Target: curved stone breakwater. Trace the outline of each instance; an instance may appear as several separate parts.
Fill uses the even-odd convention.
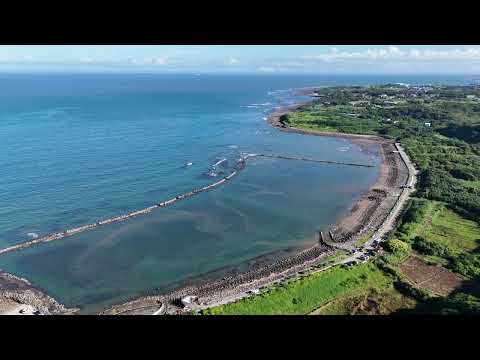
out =
[[[376,166],[374,165],[367,164],[353,163],[336,161],[328,160],[323,160],[307,158],[279,155],[257,154],[249,154],[249,157],[254,157],[254,156],[270,158],[274,158],[292,160],[297,160],[313,162],[340,165],[356,166],[361,167],[368,167],[372,168]]]
[[[208,191],[224,183],[229,180],[239,172],[235,170],[229,175],[214,183],[198,189],[195,189],[187,193],[179,195],[174,198],[143,209],[119,216],[107,219],[90,224],[41,237],[22,243],[11,246],[0,250],[0,255],[10,252],[30,247],[39,244],[61,239],[67,237],[87,231],[101,226],[123,221],[142,215],[146,215],[156,209],[165,207],[173,204],[179,201],[196,195],[202,192]]]
[[[238,162],[234,171],[227,176],[216,182],[198,189],[179,195],[173,198],[146,208],[118,216],[75,228],[37,238],[32,240],[0,249],[0,255],[30,247],[39,244],[61,239],[75,235],[101,226],[128,220],[134,217],[145,215],[156,209],[172,205],[179,201],[183,200],[218,187],[232,178],[240,171],[244,169],[246,165],[246,160],[251,157],[260,157],[307,161],[319,163],[324,163],[342,165],[369,167],[374,167],[374,165],[350,163],[327,160],[322,160],[305,158],[279,155],[257,154],[250,154],[242,154]],[[225,160],[221,160],[218,164]]]

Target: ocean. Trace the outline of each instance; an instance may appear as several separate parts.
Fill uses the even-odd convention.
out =
[[[391,82],[418,83],[469,83],[475,80],[468,77],[351,76],[158,74],[0,74],[0,248],[35,237],[79,226],[146,207],[216,181],[231,171],[241,153],[264,153],[373,164],[379,164],[378,154],[363,151],[345,139],[317,137],[280,132],[266,124],[265,117],[276,108],[308,99],[298,95],[298,89],[312,86],[377,84]],[[257,158],[248,160],[246,169],[221,187],[148,215],[0,257],[0,268],[26,278],[65,305],[80,307],[83,312],[91,312],[154,291],[166,291],[225,267],[242,267],[249,259],[314,244],[317,230],[326,229],[348,211],[353,201],[375,181],[377,169],[311,163],[288,160]]]

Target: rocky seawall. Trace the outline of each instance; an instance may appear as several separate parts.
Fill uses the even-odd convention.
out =
[[[45,294],[27,280],[8,273],[0,269],[0,302],[19,303],[17,304],[29,305],[38,311],[39,314],[48,315],[53,314],[55,315],[72,314],[79,310],[75,308],[67,308],[63,305],[59,303],[53,298]]]

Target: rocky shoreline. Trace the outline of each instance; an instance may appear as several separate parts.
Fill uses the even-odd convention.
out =
[[[335,252],[333,248],[325,243],[321,242],[296,254],[233,276],[228,276],[216,281],[206,282],[200,285],[184,287],[163,295],[143,297],[129,302],[112,307],[100,313],[106,315],[117,315],[152,314],[163,305],[163,314],[181,314],[186,313],[193,309],[200,309],[238,299],[247,295],[250,290],[258,289],[273,283],[295,275],[319,264],[326,256],[331,255]],[[183,307],[181,300],[186,297],[194,298],[195,302],[188,308]]]
[[[15,305],[27,305],[40,315],[60,315],[73,314],[79,310],[75,308],[67,308],[63,305],[59,303],[53,298],[45,294],[27,280],[8,273],[0,269],[0,304],[5,304],[5,307]]]

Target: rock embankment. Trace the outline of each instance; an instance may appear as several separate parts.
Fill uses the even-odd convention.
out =
[[[331,229],[334,241],[340,243],[347,243],[352,244],[364,235],[377,231],[387,220],[398,202],[399,198],[402,193],[402,188],[409,180],[409,171],[406,165],[392,141],[383,140],[380,144],[381,155],[383,159],[378,178],[376,182],[367,193],[360,197],[351,209],[348,215],[343,218],[335,225]]]
[[[15,276],[0,269],[0,302],[4,301],[10,303],[12,302],[20,304],[29,305],[36,309],[41,314],[72,314],[79,309],[70,309],[59,303],[51,297],[45,294],[31,284],[28,280]]]
[[[326,256],[333,253],[334,249],[322,242],[298,253],[276,261],[272,263],[263,265],[240,274],[225,277],[219,280],[207,282],[201,285],[184,287],[170,293],[162,295],[145,297],[123,304],[115,306],[101,313],[107,315],[153,313],[162,304],[167,304],[167,313],[173,313],[182,312],[182,307],[179,301],[186,296],[192,296],[196,298],[197,303],[205,304],[210,304],[219,301],[228,297],[236,297],[240,296],[250,289],[266,285],[292,275],[306,269],[307,267],[312,266]]]

